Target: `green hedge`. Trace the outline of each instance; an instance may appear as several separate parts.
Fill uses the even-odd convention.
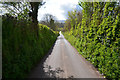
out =
[[[39,27],[39,38],[37,35],[33,25],[32,22],[27,21],[23,20],[19,20],[19,21],[15,19],[3,17],[2,26],[2,59],[3,65],[2,63],[3,71],[2,69],[3,74],[3,78],[25,78],[29,72],[30,72],[32,67],[39,61],[40,61],[49,50],[54,43],[58,35],[59,34],[57,34],[46,26],[40,24]]]
[[[69,32],[68,31],[64,33],[65,36],[72,45],[75,46],[80,53],[81,54],[95,66],[100,72],[106,76],[106,78],[111,80],[112,79],[118,80],[120,77],[120,16],[119,7],[120,7],[118,2],[80,2],[79,0],[79,6],[82,7],[82,20],[78,22],[79,18],[80,17],[76,17],[76,11],[75,11],[70,14],[68,14],[69,18],[68,18],[70,22],[65,23],[70,25],[65,28],[68,28]],[[76,23],[73,23],[74,22]]]
[[[108,47],[100,43],[96,43],[95,41],[91,41],[90,43],[86,42],[81,39],[81,41],[79,38],[75,37],[71,34],[69,33],[71,32],[65,32],[64,35],[67,40],[76,48],[81,55],[82,55],[94,65],[100,72],[100,73],[104,74],[107,79],[114,79],[116,80],[120,78],[120,60],[119,55],[120,57],[119,48],[119,47],[115,45],[110,45],[112,46]]]

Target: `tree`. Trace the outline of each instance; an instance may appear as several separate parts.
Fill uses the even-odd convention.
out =
[[[43,5],[46,3],[41,0],[40,2],[28,2],[24,1],[18,2],[2,2],[3,7],[2,5],[2,7],[6,10],[8,11],[6,12],[13,16],[18,18],[19,19],[24,19],[29,20],[30,18],[31,17],[32,17],[32,21],[37,24],[38,23],[37,18],[38,9]]]
[[[30,6],[27,1],[26,3],[23,2],[2,2],[1,5],[2,3],[2,7],[5,11],[6,9],[6,13],[14,17],[17,17],[19,19],[27,19],[28,15],[27,12],[29,12],[29,6]]]
[[[65,26],[64,24],[65,28],[65,30],[70,30],[71,28],[76,29],[77,29],[78,25],[81,25],[82,17],[82,12],[81,11],[73,10],[74,11],[69,11],[68,14],[68,18],[65,22]]]
[[[68,19],[65,21],[64,28],[65,31],[69,30],[69,32],[71,28],[70,19]]]
[[[57,29],[57,22],[55,16],[54,16],[50,14],[45,14],[43,18],[43,21],[40,22],[45,25],[46,25],[52,29],[55,30]]]
[[[32,19],[33,24],[34,22],[34,27],[33,25],[35,32],[36,30],[37,38],[39,35],[38,31],[39,31],[37,16],[38,16],[37,13],[38,15],[38,10],[41,6],[45,4],[46,3],[42,1],[44,0],[39,1],[41,2],[28,2],[24,1],[16,2],[2,2],[3,8],[5,8],[10,15],[19,18],[17,19],[22,19],[31,20]]]
[[[37,16],[39,15],[37,15],[39,7],[40,7],[46,3],[44,1],[44,4],[41,0],[41,2],[30,2],[31,8],[32,11],[29,13],[29,16],[31,16],[34,23],[38,23]]]

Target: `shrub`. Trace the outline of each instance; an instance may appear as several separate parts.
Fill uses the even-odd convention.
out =
[[[32,22],[20,20],[19,21],[14,19],[6,18],[8,17],[3,17],[2,27],[3,35],[2,33],[3,38],[2,49],[3,68],[3,78],[25,78],[30,71],[32,67],[34,67],[35,64],[44,57],[44,56],[49,50],[55,41],[58,35],[54,31],[50,30],[47,26],[43,25],[39,25],[39,36],[36,35],[36,32],[34,28],[33,29],[34,24]]]

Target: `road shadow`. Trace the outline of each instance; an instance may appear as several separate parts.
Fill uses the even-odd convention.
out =
[[[37,63],[34,68],[31,70],[30,74],[28,74],[27,79],[28,80],[34,79],[38,78],[36,79],[50,78],[56,78],[54,79],[58,78],[57,79],[62,77],[59,75],[64,74],[64,69],[63,71],[60,67],[54,68],[53,67],[49,65],[45,65],[45,63],[47,59],[47,57],[48,59],[51,54],[56,42],[55,42],[49,51],[48,54],[45,55],[43,59],[39,62],[38,61],[38,65]],[[68,77],[69,79],[74,78],[73,76],[70,76]],[[60,38],[59,37],[56,41],[59,39],[62,39]]]
[[[47,71],[44,71],[46,76],[52,78],[60,78],[59,74],[65,72],[60,68],[59,67],[54,69],[49,65],[45,65],[44,69]]]
[[[63,71],[60,67],[53,69],[50,65],[46,65],[44,68],[48,70],[45,72],[45,73],[47,77],[54,78],[61,78],[60,74],[65,72],[64,71],[64,69]],[[75,78],[73,76],[69,76],[68,78]]]

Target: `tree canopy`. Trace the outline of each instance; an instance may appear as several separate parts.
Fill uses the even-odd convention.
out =
[[[31,20],[35,23],[38,23],[37,18],[38,14],[37,16],[38,12],[38,10],[41,6],[45,4],[46,3],[42,1],[44,0],[39,1],[41,2],[28,2],[24,1],[16,2],[1,2],[2,6],[7,12],[9,15],[16,17],[19,19],[24,19],[28,20],[33,19]]]

